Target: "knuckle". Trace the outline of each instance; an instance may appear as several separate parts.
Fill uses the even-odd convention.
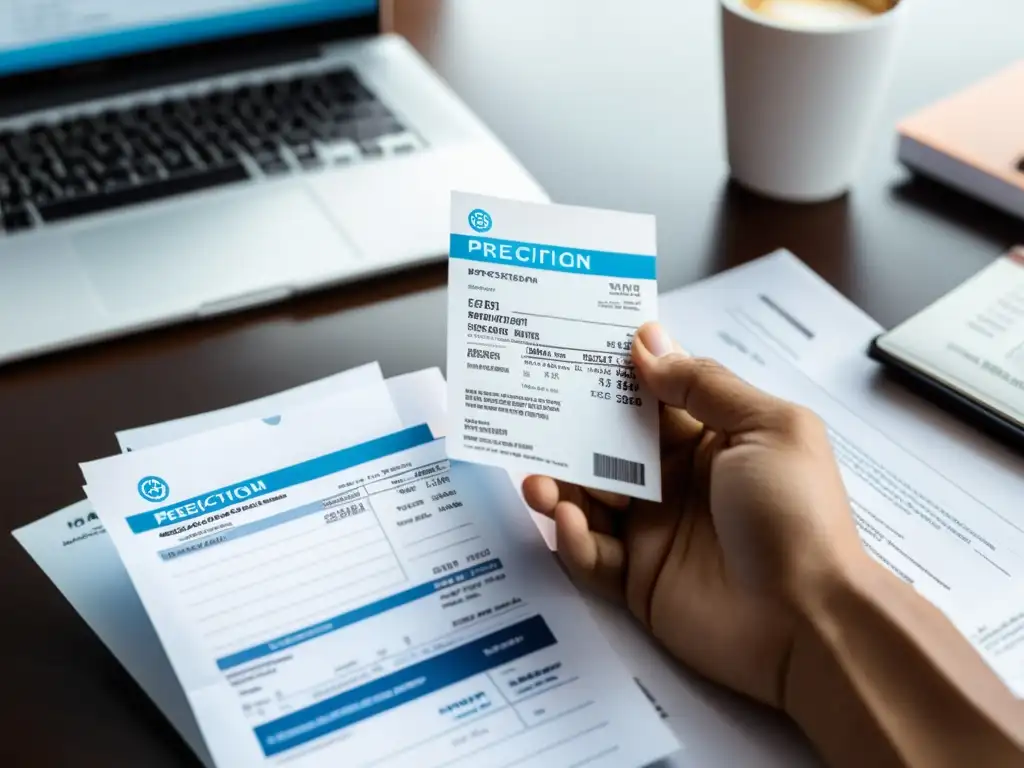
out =
[[[715,381],[719,381],[725,370],[717,361],[707,358],[691,358],[681,357],[672,363],[672,375],[675,404],[685,409],[689,409],[693,398],[699,397],[701,393],[714,389]]]
[[[725,370],[723,366],[716,359],[705,357],[689,358],[689,364],[698,372],[713,375]]]
[[[815,442],[826,437],[827,429],[823,421],[815,412],[803,406],[790,403],[786,403],[781,406],[781,422],[787,433],[803,442]]]
[[[693,381],[700,383],[712,381],[729,374],[722,364],[715,360],[710,358],[692,358],[679,361],[681,366],[685,365]]]

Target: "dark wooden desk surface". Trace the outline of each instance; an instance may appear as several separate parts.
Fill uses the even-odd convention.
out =
[[[1024,8],[1018,0],[916,0],[892,90],[862,177],[850,198],[814,207],[792,207],[756,199],[726,184],[715,2],[528,0],[476,3],[406,0],[398,4],[395,21],[559,201],[657,213],[663,290],[674,288],[784,245],[887,326],[908,316],[989,262],[1003,248],[1024,238],[1024,224],[930,184],[913,181],[894,163],[893,125],[898,117],[1019,57]],[[78,462],[115,453],[114,430],[226,406],[379,358],[388,375],[444,363],[445,270],[439,266],[348,287],[237,316],[158,332],[0,369],[0,766],[174,766],[195,764],[194,758],[145,696],[6,532],[81,498]]]

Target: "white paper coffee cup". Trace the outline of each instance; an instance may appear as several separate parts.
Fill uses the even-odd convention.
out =
[[[911,0],[903,0],[891,11],[838,26],[816,27],[779,22],[756,13],[741,0],[721,0],[726,119],[729,161],[733,178],[748,189],[771,197],[794,202],[816,202],[835,198],[848,191],[859,171],[888,86],[898,35]]]

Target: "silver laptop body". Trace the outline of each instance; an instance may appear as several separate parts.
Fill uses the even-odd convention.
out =
[[[442,258],[447,253],[450,190],[458,189],[532,200],[545,200],[544,191],[401,37],[376,34],[377,4],[363,0],[333,0],[340,17],[349,3],[359,14],[301,24],[270,20],[259,33],[223,35],[69,64],[50,48],[0,41],[0,363],[147,328],[233,311]],[[291,0],[272,6],[329,5],[325,0]],[[173,21],[201,30],[207,16]],[[126,6],[125,0],[104,0],[97,5]],[[203,0],[187,0],[194,15]]]

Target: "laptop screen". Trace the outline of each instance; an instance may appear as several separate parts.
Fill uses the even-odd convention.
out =
[[[0,0],[0,77],[174,46],[282,29],[376,13],[379,0]]]

